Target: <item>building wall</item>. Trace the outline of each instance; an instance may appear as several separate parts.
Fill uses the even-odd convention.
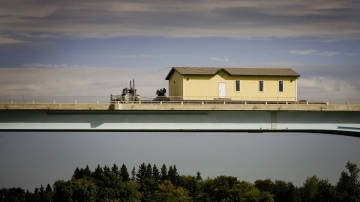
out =
[[[182,100],[183,92],[183,76],[178,73],[179,72],[174,71],[170,78],[169,79],[169,95],[172,101],[173,100]]]
[[[226,98],[233,100],[264,101],[296,101],[296,77],[280,77],[258,76],[231,76],[224,72],[220,72],[216,75],[212,76],[184,76],[184,100],[210,100],[219,99],[219,82],[223,82],[226,83]],[[259,80],[264,80],[264,92],[259,91]],[[240,80],[240,92],[236,92],[235,85],[236,80]],[[283,80],[283,92],[279,92],[279,80]]]

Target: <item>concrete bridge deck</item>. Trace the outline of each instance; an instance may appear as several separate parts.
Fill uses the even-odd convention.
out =
[[[103,111],[106,110],[110,111],[119,110],[137,110],[144,111],[148,110],[155,111],[159,110],[162,111],[232,111],[355,111],[360,111],[360,105],[329,104],[177,104],[179,103],[173,104],[169,103],[163,104],[157,103],[159,104],[0,104],[0,110],[75,110],[73,111],[82,110],[99,110]]]
[[[360,137],[360,105],[311,104],[184,104],[159,103],[155,104],[42,104],[0,104],[0,130],[7,131],[233,131],[266,132],[282,131],[338,133],[353,136]]]

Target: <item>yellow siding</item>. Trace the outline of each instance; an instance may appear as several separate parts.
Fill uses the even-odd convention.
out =
[[[184,76],[184,91],[179,86],[179,91],[184,92],[184,100],[208,100],[219,99],[219,82],[222,82],[226,83],[226,99],[236,100],[261,101],[296,101],[296,77],[287,77],[241,76],[231,76],[224,72],[220,72],[216,75],[212,76]],[[259,80],[264,80],[264,92],[259,92]],[[240,92],[235,92],[235,84],[236,80],[240,80]],[[283,92],[279,92],[279,80],[283,80]],[[172,91],[170,86],[170,93]]]
[[[170,78],[169,79],[169,95],[172,101],[173,100],[182,100],[183,92],[183,76],[178,73],[179,72],[174,71]]]

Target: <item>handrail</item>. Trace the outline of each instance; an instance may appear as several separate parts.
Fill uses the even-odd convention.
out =
[[[112,104],[116,103],[125,104],[329,104],[329,101],[306,100],[302,100],[294,101],[297,100],[293,97],[266,97],[266,100],[262,97],[235,96],[222,98],[211,96],[180,96],[158,97],[141,97],[141,99],[137,101],[131,101],[111,100],[109,96],[0,96],[0,104]],[[352,102],[351,104],[356,104],[360,103],[360,102]],[[344,104],[350,105],[350,101]]]
[[[262,101],[261,98],[253,97],[231,97],[221,98],[206,96],[198,96],[184,97],[182,96],[158,97],[153,98],[149,97],[144,97],[137,101],[129,101],[111,100],[109,96],[0,96],[0,103],[3,104],[107,104],[111,103],[134,104],[166,104],[170,103],[175,104],[177,103],[182,104],[224,104],[248,104],[252,103],[254,104],[258,103],[275,104],[291,104],[300,103],[304,104],[304,101],[301,102],[297,101],[288,101],[291,100],[296,100],[292,97],[280,97],[282,98],[274,97],[269,97],[266,101]],[[325,102],[318,102],[323,104]]]

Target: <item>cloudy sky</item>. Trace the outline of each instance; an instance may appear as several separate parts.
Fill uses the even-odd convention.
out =
[[[167,87],[165,77],[171,66],[221,66],[244,67],[290,67],[302,75],[299,81],[299,98],[311,100],[328,100],[341,103],[348,102],[360,102],[360,2],[356,0],[293,0],[246,0],[242,1],[228,0],[154,0],[150,1],[142,0],[99,1],[95,0],[77,1],[63,0],[59,1],[35,0],[1,0],[0,13],[0,96],[42,96],[107,95],[118,92],[128,85],[128,80],[134,78],[141,94],[145,96],[154,96],[156,88]]]
[[[360,103],[360,0],[354,0],[152,0],[0,0],[0,99],[17,96],[107,96],[111,93],[119,93],[122,88],[127,87],[130,79],[136,79],[137,88],[143,97],[154,97],[156,89],[168,86],[165,78],[171,66],[281,67],[292,68],[300,74],[298,95],[302,100]],[[75,167],[89,164],[93,168],[98,164],[126,163],[131,166],[144,162],[175,164],[186,174],[193,174],[199,169],[204,176],[233,175],[251,181],[262,178],[290,180],[299,186],[306,177],[316,174],[335,183],[347,160],[359,163],[359,138],[308,134],[272,134],[268,135],[244,134],[167,134],[131,133],[115,134],[61,133],[52,135],[48,133],[18,133],[0,132],[0,187],[19,186],[29,188],[53,182],[57,179],[68,179]]]

